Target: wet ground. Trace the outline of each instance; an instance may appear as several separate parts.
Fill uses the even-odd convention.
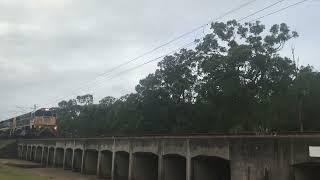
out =
[[[96,176],[90,176],[82,175],[82,174],[70,171],[63,170],[62,168],[41,168],[38,163],[34,163],[27,161],[16,160],[6,159],[0,159],[0,180],[97,180]]]

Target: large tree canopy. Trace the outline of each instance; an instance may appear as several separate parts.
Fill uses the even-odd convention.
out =
[[[297,32],[291,31],[285,23],[273,25],[268,31],[260,22],[240,24],[234,20],[226,23],[216,22],[211,25],[211,32],[202,39],[197,41],[195,49],[183,49],[173,55],[167,56],[159,62],[157,70],[140,81],[136,88],[136,92],[122,97],[118,99],[108,96],[102,99],[99,104],[94,104],[92,95],[78,96],[75,100],[63,101],[59,103],[59,123],[61,131],[64,135],[71,133],[79,135],[102,135],[114,133],[137,133],[222,132],[235,133],[244,132],[267,133],[276,131],[320,130],[320,124],[318,118],[320,114],[320,74],[310,66],[304,67],[297,67],[294,59],[280,56],[279,52],[290,39],[298,37]]]

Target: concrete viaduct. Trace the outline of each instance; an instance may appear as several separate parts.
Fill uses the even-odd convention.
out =
[[[86,174],[96,175],[102,178],[116,180],[281,180],[320,180],[320,134],[318,135],[288,135],[266,136],[159,136],[133,137],[123,137],[62,139],[26,139],[18,141],[18,156],[22,159],[34,161],[40,163],[46,167],[58,167]]]

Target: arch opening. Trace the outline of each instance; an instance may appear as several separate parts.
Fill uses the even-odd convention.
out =
[[[41,163],[42,151],[42,147],[40,146],[39,145],[36,149],[36,156],[35,160],[37,163]]]
[[[129,154],[128,152],[120,151],[115,153],[114,168],[114,179],[117,180],[128,180],[129,170]]]
[[[27,150],[28,150],[27,146],[24,146],[23,149],[22,154],[22,158],[23,160],[27,160]]]
[[[36,155],[36,146],[33,146],[31,150],[31,155],[30,160],[32,161],[36,161],[35,157]]]
[[[99,175],[100,177],[105,178],[111,179],[112,160],[112,152],[107,150],[103,150],[105,151],[101,151],[100,159],[99,170]]]
[[[67,170],[73,169],[72,168],[72,164],[73,150],[71,148],[67,148],[65,154],[66,152],[65,159],[65,167],[63,167]]]
[[[84,171],[85,174],[93,175],[97,173],[97,168],[98,156],[98,152],[97,150],[93,150],[89,149],[91,150],[86,150],[85,153]]]
[[[192,171],[191,179],[194,180],[211,180],[215,179],[224,180],[231,180],[230,162],[229,161],[222,158],[217,157],[213,156],[197,156],[191,159],[191,169],[192,167],[191,173]]]
[[[156,154],[150,153],[140,152],[138,152],[133,154],[133,167],[132,165],[133,171],[133,179],[142,180],[157,180],[158,178],[158,157]]]
[[[318,180],[320,176],[320,163],[300,163],[302,164],[297,164],[293,166],[294,170],[294,178],[292,179],[299,180]]]
[[[55,161],[55,167],[62,168],[63,166],[64,151],[64,149],[62,148],[56,148]]]
[[[74,156],[73,167],[73,171],[78,172],[80,172],[82,167],[82,158],[83,150],[79,149],[76,149],[74,152]]]
[[[54,147],[50,147],[52,148],[49,148],[48,157],[48,163],[47,163],[49,167],[52,167],[53,166],[54,156],[54,149],[55,151]]]
[[[186,158],[182,156],[174,154],[170,154],[163,156],[163,162],[162,166],[163,174],[163,179],[166,180],[185,180],[186,178]]]
[[[47,165],[47,160],[49,151],[48,153],[48,147],[44,147],[42,159],[42,165],[45,165],[43,166]]]

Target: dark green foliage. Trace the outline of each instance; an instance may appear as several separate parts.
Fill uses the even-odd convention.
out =
[[[253,23],[240,24],[235,21],[230,21],[226,23],[213,23],[211,27],[212,33],[206,35],[197,45],[195,49],[183,49],[179,52],[166,57],[159,63],[156,71],[140,81],[136,88],[136,93],[129,94],[117,99],[109,96],[100,100],[98,104],[94,104],[92,95],[78,96],[75,100],[63,101],[59,103],[59,127],[63,135],[93,136],[130,133],[185,133],[208,132],[235,133],[244,132],[267,133],[274,131],[320,130],[320,110],[320,73],[316,71],[310,66],[298,68],[293,60],[286,57],[282,57],[278,54],[287,41],[298,36],[297,32],[292,32],[286,24],[274,25],[267,32],[265,26],[259,22]]]

